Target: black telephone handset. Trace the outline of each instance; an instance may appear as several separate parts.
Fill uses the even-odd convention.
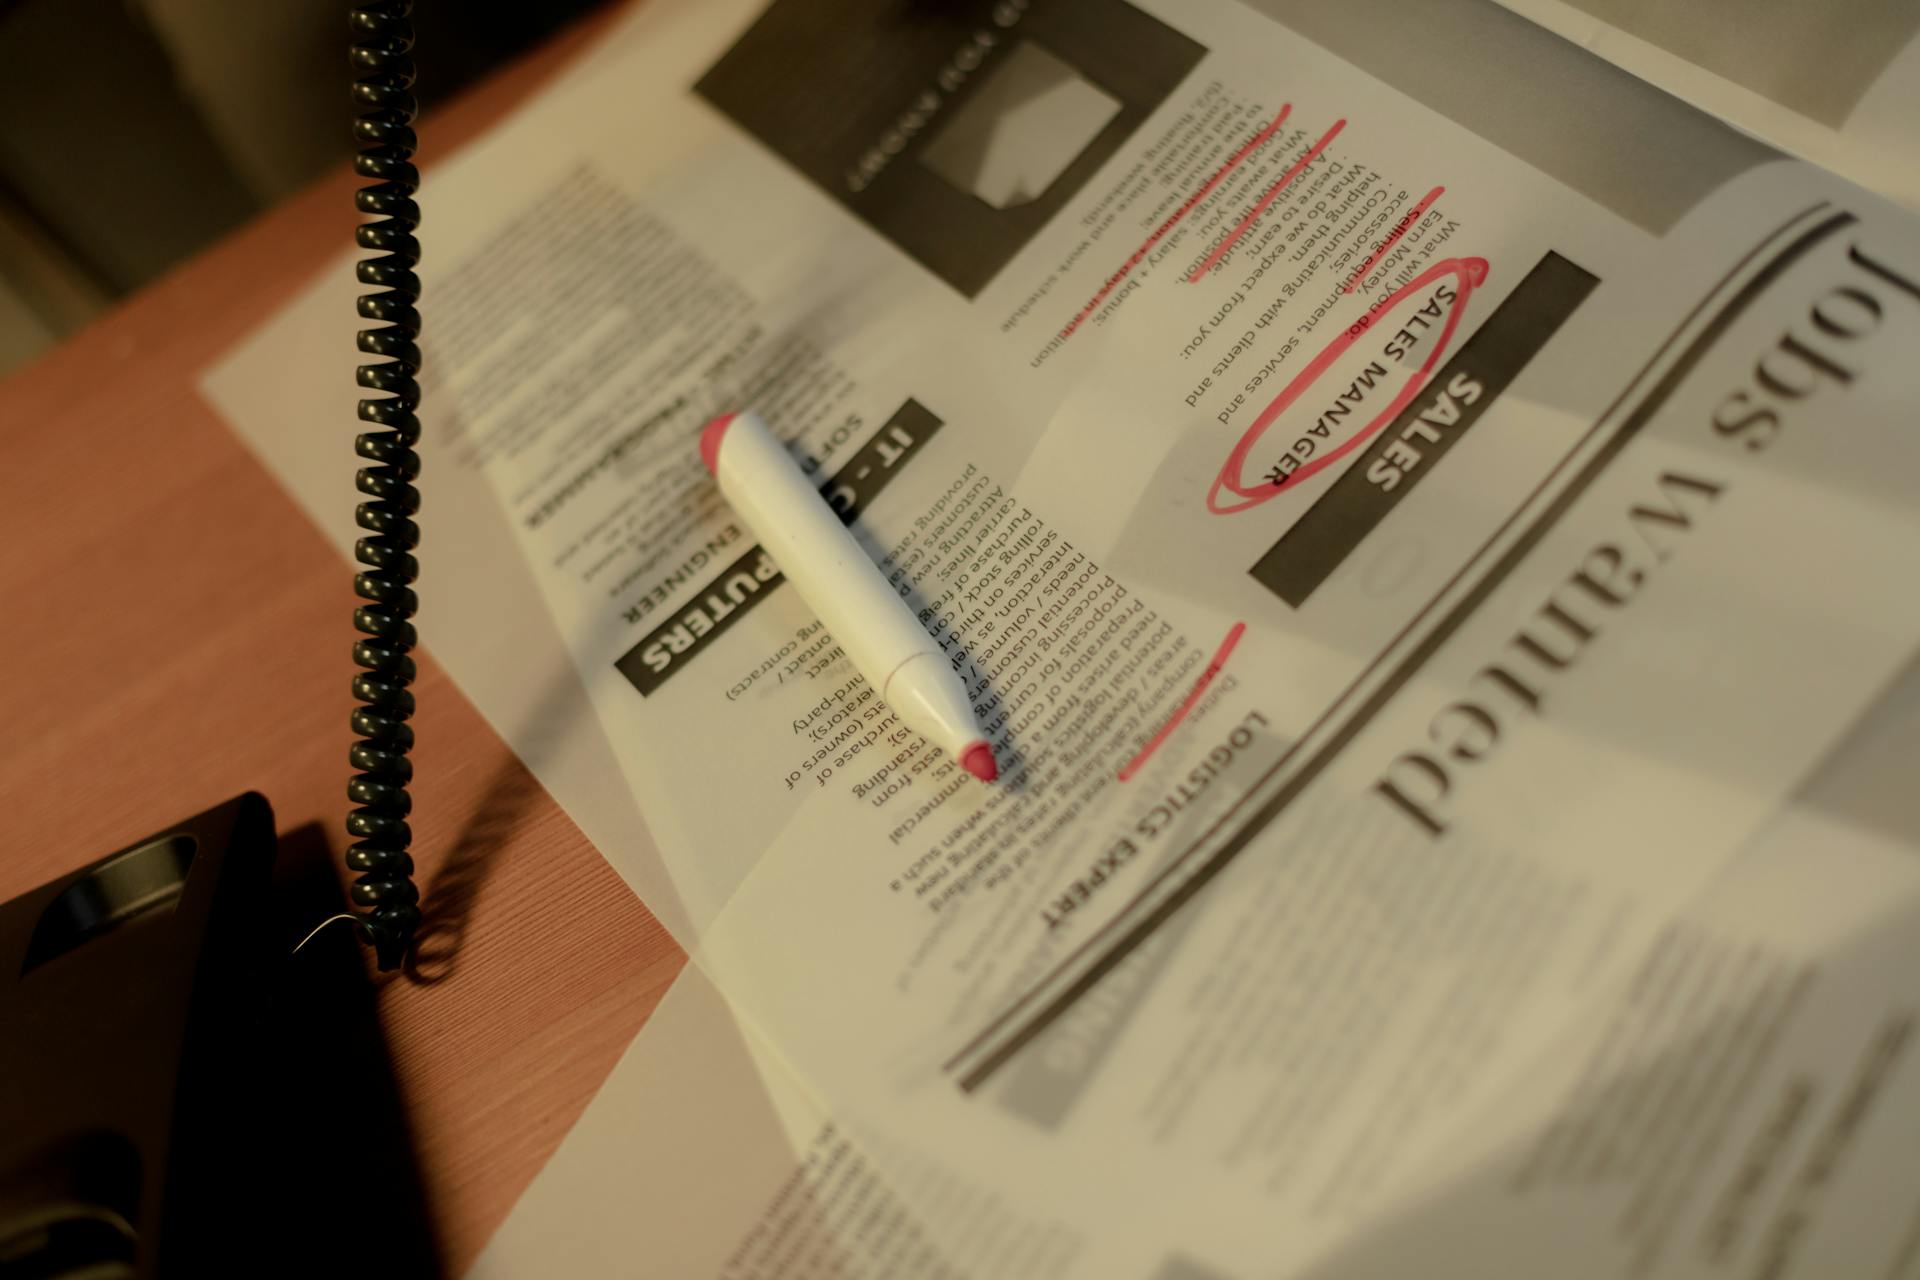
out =
[[[357,488],[369,499],[356,507],[356,523],[369,535],[357,539],[355,591],[367,603],[355,609],[354,625],[366,638],[354,643],[354,696],[362,705],[354,710],[349,797],[358,807],[348,816],[347,830],[356,840],[344,857],[357,878],[350,890],[361,932],[374,948],[380,969],[391,970],[403,963],[420,917],[410,846],[411,730],[415,595],[419,460],[419,295],[415,150],[411,0],[375,0],[351,11],[357,117],[355,171],[374,182],[355,193],[358,210],[381,219],[356,228],[357,245],[382,255],[357,263],[357,279],[380,290],[358,298],[358,315],[383,326],[358,333],[358,349],[385,361],[358,367],[359,385],[388,395],[359,401],[358,417],[384,429],[357,436],[357,455],[374,464],[357,471]]]

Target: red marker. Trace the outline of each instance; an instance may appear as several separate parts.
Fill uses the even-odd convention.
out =
[[[953,756],[976,778],[990,783],[999,775],[992,748],[981,732],[961,680],[920,622],[786,450],[755,414],[749,412],[716,417],[701,433],[699,453],[728,501],[880,697],[908,727]]]

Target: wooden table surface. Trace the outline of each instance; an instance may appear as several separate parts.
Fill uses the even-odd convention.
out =
[[[195,391],[200,373],[284,303],[351,240],[353,176],[343,170],[193,260],[0,386],[0,583],[8,673],[0,692],[0,797],[8,817],[0,851],[0,901],[248,789],[268,795],[282,831],[321,823],[336,855],[345,845],[352,592],[348,568]],[[459,949],[430,983],[382,974],[378,997],[446,1261],[454,1275],[465,1269],[575,1119],[681,967],[682,952],[427,655],[420,676],[416,848],[425,898],[459,908]],[[487,127],[585,49],[606,20],[577,27],[422,123],[425,166]],[[326,353],[351,378],[352,352]],[[357,423],[341,423],[341,449],[350,450]]]

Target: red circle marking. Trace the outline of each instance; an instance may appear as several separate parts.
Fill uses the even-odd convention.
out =
[[[1485,281],[1490,267],[1484,258],[1443,259],[1387,297],[1386,301],[1339,335],[1269,403],[1240,438],[1211,485],[1206,500],[1209,511],[1220,516],[1246,511],[1298,486],[1300,482],[1337,461],[1369,439],[1418,395],[1431,376],[1432,369],[1451,341],[1473,290]],[[1409,376],[1407,383],[1384,410],[1345,441],[1294,472],[1281,483],[1263,481],[1248,487],[1243,482],[1246,460],[1267,430],[1358,339],[1372,331],[1379,319],[1436,278],[1451,274],[1459,280],[1459,289],[1440,334],[1422,365]],[[1222,490],[1242,500],[1231,504],[1221,502]]]

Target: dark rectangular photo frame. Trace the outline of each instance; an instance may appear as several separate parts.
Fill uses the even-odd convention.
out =
[[[696,92],[872,227],[963,295],[973,298],[1088,181],[1194,68],[1208,50],[1123,0],[778,0],[695,85]],[[932,140],[1021,41],[1033,41],[1120,104],[1119,110],[1048,187],[1027,203],[999,209],[941,177],[918,159]]]

